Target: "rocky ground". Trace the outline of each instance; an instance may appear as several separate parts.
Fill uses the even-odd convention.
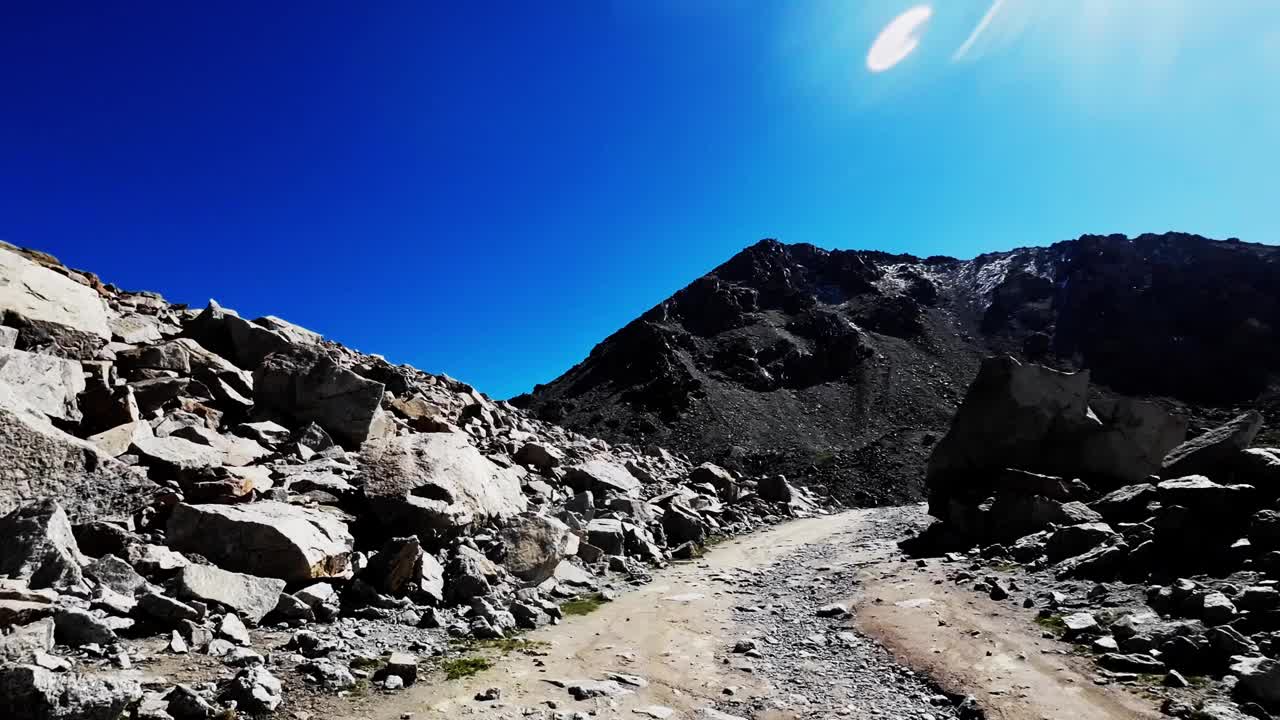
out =
[[[450,645],[507,641],[514,633],[557,623],[565,602],[594,603],[648,577],[674,559],[697,557],[708,542],[819,511],[813,496],[779,476],[746,477],[709,464],[696,465],[657,446],[614,445],[536,420],[455,380],[356,352],[275,317],[247,320],[213,302],[198,312],[150,293],[124,291],[37,252],[0,245],[0,514],[0,714],[7,718],[200,718],[287,712],[310,696],[396,691],[450,657]]]

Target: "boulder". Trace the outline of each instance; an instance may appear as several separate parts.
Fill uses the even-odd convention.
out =
[[[111,339],[105,303],[93,289],[38,264],[0,245],[0,323],[16,327],[19,331],[16,346],[23,349],[51,346],[57,349],[59,354],[80,359],[92,359],[102,345]]]
[[[142,690],[138,682],[130,679],[69,674],[58,674],[34,665],[0,665],[0,706],[7,720],[117,720],[142,699]]]
[[[728,502],[738,499],[738,483],[730,472],[712,463],[704,463],[691,471],[689,481],[694,484],[705,484],[714,487],[721,500]]]
[[[514,459],[520,464],[546,472],[560,465],[564,459],[564,455],[560,450],[549,444],[538,442],[526,442],[517,452]]]
[[[1060,528],[1048,537],[1045,550],[1050,562],[1079,555],[1100,545],[1116,537],[1116,534],[1110,526],[1104,523],[1091,522]]]
[[[1156,403],[1125,398],[1094,399],[1090,404],[1091,416],[1100,422],[1101,426],[1083,434],[1080,440],[1077,459],[1080,473],[1088,475],[1099,475],[1126,482],[1136,482],[1159,472],[1165,455],[1184,441],[1186,434],[1186,419],[1169,414]]]
[[[466,604],[477,598],[486,596],[492,591],[491,583],[497,580],[499,573],[498,568],[480,552],[465,545],[460,545],[448,567],[447,580],[445,585],[446,599],[455,604]]]
[[[622,466],[608,461],[596,459],[573,465],[566,469],[564,476],[564,483],[576,491],[589,491],[599,495],[612,492],[626,496],[636,495],[640,488],[640,482]]]
[[[669,544],[677,545],[687,542],[701,543],[705,540],[707,533],[707,525],[698,514],[681,503],[672,501],[666,508],[662,517],[662,527]]]
[[[1252,485],[1273,495],[1280,492],[1280,448],[1246,448],[1238,454],[1232,463],[1233,477],[1236,481]]]
[[[1174,478],[1197,474],[1205,474],[1213,476],[1217,468],[1229,468],[1240,452],[1249,446],[1261,428],[1263,418],[1255,409],[1238,416],[1228,423],[1182,443],[1174,448],[1164,457],[1160,474],[1164,478]]]
[[[213,603],[232,610],[254,625],[275,608],[286,585],[284,580],[260,577],[227,571],[216,567],[204,565],[190,565],[180,570],[177,587],[180,598],[197,600],[206,604]]]
[[[77,403],[77,396],[87,388],[81,363],[61,358],[16,350],[0,349],[0,383],[7,383],[29,407],[51,417],[70,422],[77,422],[82,418]]]
[[[277,352],[266,357],[254,372],[255,407],[280,413],[302,423],[315,422],[336,439],[347,446],[355,447],[368,440],[388,436],[394,431],[394,425],[380,408],[385,386],[337,365],[332,358],[315,347],[296,347],[288,352]]]
[[[1120,487],[1114,491],[1091,503],[1089,506],[1109,522],[1138,522],[1150,516],[1146,507],[1157,498],[1157,487],[1149,482]]]
[[[146,436],[135,438],[131,450],[138,455],[143,464],[176,475],[193,472],[221,465],[224,455],[216,449],[173,435],[164,437]]]
[[[45,617],[40,620],[14,627],[8,634],[0,634],[0,663],[31,663],[38,653],[49,653],[54,647],[55,622],[51,617]]]
[[[1229,669],[1239,680],[1236,691],[1245,697],[1257,700],[1267,704],[1280,704],[1280,662],[1266,657],[1236,657]]]
[[[238,707],[252,714],[272,713],[283,703],[282,684],[265,667],[253,666],[239,671],[229,683],[220,690],[219,699],[234,701]]]
[[[74,437],[56,428],[44,414],[30,408],[7,383],[0,383],[0,475],[0,512],[7,512],[24,503],[48,497],[58,497],[71,520],[86,521],[102,515],[130,513],[145,503],[157,487],[143,475],[103,454],[92,444]]]
[[[58,643],[73,647],[89,644],[96,644],[104,646],[117,642],[117,637],[114,631],[98,617],[85,610],[73,608],[66,608],[55,614],[55,637]]]
[[[84,568],[84,574],[102,586],[122,595],[132,597],[141,589],[147,585],[145,578],[138,574],[128,562],[110,554],[105,554],[90,563]]]
[[[474,523],[508,519],[524,511],[527,503],[517,474],[488,460],[461,433],[428,433],[367,442],[361,453],[364,469],[363,493],[372,510],[386,524],[425,538],[450,533]]]
[[[1224,517],[1247,517],[1251,508],[1255,489],[1248,485],[1221,485],[1200,474],[1160,482],[1157,486],[1158,496],[1162,505],[1192,508],[1197,514],[1206,513],[1220,519]]]
[[[508,572],[525,581],[536,584],[550,577],[561,560],[577,552],[578,539],[566,524],[554,518],[540,515],[530,515],[518,518],[502,531],[502,537],[506,546],[505,566]]]
[[[88,561],[79,551],[67,516],[56,500],[46,499],[25,505],[0,518],[0,559],[0,576],[26,581],[32,589],[50,588],[63,592],[82,592],[86,591],[82,568]]]
[[[767,501],[786,504],[791,502],[796,492],[783,475],[770,475],[760,479],[757,484],[756,491],[759,497]]]
[[[170,547],[181,551],[198,553],[226,569],[293,582],[348,575],[353,538],[342,521],[330,514],[275,501],[261,501],[243,505],[196,505],[180,504],[174,508],[168,523],[168,540]]]
[[[589,522],[586,529],[588,542],[594,546],[601,548],[607,555],[623,555],[625,539],[622,522],[615,519],[598,518]]]
[[[361,574],[361,578],[379,591],[397,597],[403,597],[410,594],[413,589],[435,602],[443,601],[443,569],[435,557],[423,551],[419,539],[415,536],[404,538],[395,538],[387,541]]]

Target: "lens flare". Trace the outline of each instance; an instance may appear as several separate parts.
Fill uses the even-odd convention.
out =
[[[866,60],[867,68],[874,73],[884,72],[894,67],[911,54],[919,44],[919,31],[931,18],[933,11],[929,5],[920,5],[907,10],[892,20],[879,34],[869,50]]]

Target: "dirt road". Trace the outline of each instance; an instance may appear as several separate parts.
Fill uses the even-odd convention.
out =
[[[578,717],[573,713],[594,713],[594,717],[714,718],[714,710],[764,720],[827,716],[957,718],[961,711],[921,674],[900,667],[878,638],[908,667],[937,676],[949,691],[976,695],[990,718],[1155,718],[1144,700],[1119,688],[1095,686],[1076,659],[1054,653],[1066,647],[1042,638],[1031,611],[1019,612],[936,582],[943,576],[939,566],[920,568],[900,560],[891,540],[921,515],[919,507],[854,511],[794,522],[717,546],[701,560],[660,571],[652,582],[586,615],[525,635],[535,650],[506,654],[490,669],[457,681],[432,676],[399,693],[338,702],[327,716],[389,720],[458,717]],[[842,598],[851,605],[852,617],[818,618],[819,604]],[[500,689],[500,699],[480,702],[475,696],[491,688]],[[745,654],[732,651],[740,639],[752,642],[757,649]],[[601,692],[599,696],[576,701],[568,689],[576,686],[580,695]]]

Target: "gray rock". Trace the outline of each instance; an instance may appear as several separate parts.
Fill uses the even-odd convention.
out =
[[[486,458],[461,433],[427,433],[367,442],[362,451],[365,476],[363,492],[372,509],[384,522],[426,538],[490,520],[505,520],[525,511],[527,504],[516,473],[498,466]]]
[[[78,521],[109,514],[129,514],[143,504],[157,487],[143,475],[103,454],[92,444],[74,437],[54,427],[45,415],[30,408],[7,383],[0,383],[0,446],[5,450],[0,455],[0,512],[8,512],[22,504],[53,496],[63,503],[69,518]]]
[[[1137,522],[1149,517],[1146,506],[1157,498],[1157,490],[1154,484],[1141,483],[1122,487],[1089,504],[1091,508],[1096,511],[1108,522]]]
[[[271,421],[261,421],[259,422],[243,423],[235,427],[235,432],[268,447],[277,447],[289,441],[292,436],[291,431],[283,426]]]
[[[416,656],[402,652],[393,652],[389,657],[386,666],[383,671],[386,675],[400,677],[406,685],[412,685],[418,678],[418,662]]]
[[[192,606],[169,597],[155,590],[142,592],[138,597],[136,610],[142,616],[168,625],[172,625],[184,620],[191,621],[200,620],[204,614]]]
[[[227,613],[222,617],[217,626],[216,631],[218,635],[239,645],[244,646],[250,645],[251,641],[248,630],[244,624],[235,613]]]
[[[1164,458],[1159,475],[1166,478],[1175,478],[1203,473],[1211,475],[1220,467],[1229,467],[1241,451],[1250,445],[1262,426],[1263,418],[1255,409],[1235,418],[1226,424],[1183,443],[1172,449]]]
[[[0,663],[32,663],[38,654],[51,652],[55,643],[55,622],[50,616],[42,619],[15,627],[7,634],[0,635]]]
[[[136,681],[119,678],[54,673],[34,665],[0,665],[0,708],[6,711],[6,720],[116,720],[142,699],[142,689]]]
[[[560,450],[548,444],[539,442],[526,442],[517,452],[514,459],[520,464],[546,472],[560,465],[563,461],[565,456]]]
[[[309,676],[326,689],[334,691],[348,690],[356,686],[356,680],[349,670],[344,666],[333,660],[325,658],[318,658],[299,665],[298,670],[303,674]]]
[[[1204,596],[1202,616],[1207,625],[1219,625],[1230,621],[1238,613],[1235,605],[1222,592],[1212,592]]]
[[[0,349],[0,382],[8,384],[28,406],[53,418],[76,423],[82,418],[77,403],[77,396],[87,388],[81,363],[61,358],[16,350]]]
[[[94,290],[4,247],[0,247],[0,317],[11,318],[7,324],[20,326],[18,347],[26,347],[44,336],[68,355],[80,359],[91,359],[102,345],[112,339],[105,304]]]
[[[86,592],[86,587],[81,567],[88,562],[78,549],[68,517],[59,504],[50,498],[22,506],[0,519],[0,537],[5,539],[0,545],[0,576],[26,581],[32,589],[51,588],[59,591]]]
[[[340,609],[340,599],[336,590],[329,583],[315,583],[296,592],[294,596],[308,606],[313,612],[317,620],[324,622],[331,620],[336,617]]]
[[[142,588],[146,586],[147,582],[129,563],[113,555],[108,554],[102,556],[88,564],[84,569],[84,574],[99,584],[125,596],[132,597]]]
[[[1098,634],[1101,629],[1096,619],[1092,613],[1084,612],[1079,612],[1064,616],[1062,620],[1066,631],[1065,636],[1069,639],[1076,637],[1094,635]]]
[[[491,591],[491,583],[497,579],[499,573],[498,568],[481,553],[463,544],[457,550],[447,569],[447,581],[445,585],[446,599],[456,604],[466,604],[477,598],[487,596]]]
[[[565,469],[564,480],[565,484],[577,491],[590,491],[600,496],[612,492],[625,496],[634,496],[640,489],[640,482],[622,466],[608,461],[595,459],[573,465]]]
[[[614,697],[630,694],[634,692],[626,688],[616,681],[610,680],[597,681],[587,680],[568,685],[567,691],[574,699],[579,701],[601,697]]]
[[[694,484],[706,484],[714,487],[721,500],[729,502],[737,499],[739,492],[738,483],[730,472],[712,463],[704,463],[691,471],[689,481]]]
[[[1049,536],[1046,543],[1046,553],[1051,562],[1079,555],[1117,537],[1113,529],[1108,524],[1097,522],[1090,522],[1058,529]]]
[[[88,611],[72,608],[66,608],[55,614],[55,638],[59,643],[73,647],[77,647],[88,644],[109,645],[118,641],[115,632],[102,620]]]
[[[707,537],[707,525],[697,513],[678,501],[672,501],[666,508],[662,518],[662,526],[669,544],[678,544],[687,542],[702,543]]]
[[[794,498],[795,490],[783,475],[771,475],[762,478],[757,482],[756,492],[761,498],[767,501],[781,503],[790,503]]]
[[[243,505],[177,505],[168,522],[168,540],[170,547],[182,551],[199,553],[224,568],[259,576],[298,582],[327,577],[340,577],[348,575],[353,539],[345,524],[333,515],[280,502],[262,501]]]
[[[314,421],[337,440],[354,448],[367,440],[388,436],[393,430],[395,424],[380,409],[384,388],[382,384],[368,380],[338,365],[329,357],[315,348],[295,348],[288,352],[277,352],[266,358],[254,372],[255,406],[281,413],[302,423]]]
[[[141,437],[134,440],[131,450],[139,456],[145,465],[161,469],[167,472],[178,474],[205,469],[223,464],[223,454],[216,449],[177,436],[172,435],[164,437]]]
[[[1123,654],[1122,653],[1104,653],[1099,659],[1099,664],[1110,670],[1118,672],[1132,672],[1149,674],[1162,673],[1167,669],[1163,663],[1149,655],[1143,654]]]
[[[564,523],[554,518],[540,515],[520,516],[501,532],[506,547],[505,568],[516,577],[531,583],[539,583],[551,576],[561,560],[577,552],[578,539]]]
[[[165,696],[166,710],[175,720],[208,720],[217,716],[220,711],[192,688],[186,685],[178,684]]]
[[[178,590],[180,597],[198,600],[205,603],[215,603],[233,610],[251,623],[257,623],[277,606],[280,595],[286,585],[285,580],[261,577],[227,571],[213,566],[189,565],[180,572],[178,579]]]
[[[1244,696],[1269,704],[1280,702],[1280,663],[1272,659],[1264,657],[1236,657],[1229,669],[1232,674],[1239,678],[1237,689]]]
[[[235,701],[241,709],[251,713],[266,713],[275,711],[283,703],[282,686],[279,680],[260,665],[241,670],[220,692],[220,699]]]
[[[0,326],[0,349],[11,349],[15,347],[18,337],[18,329],[6,326]]]

